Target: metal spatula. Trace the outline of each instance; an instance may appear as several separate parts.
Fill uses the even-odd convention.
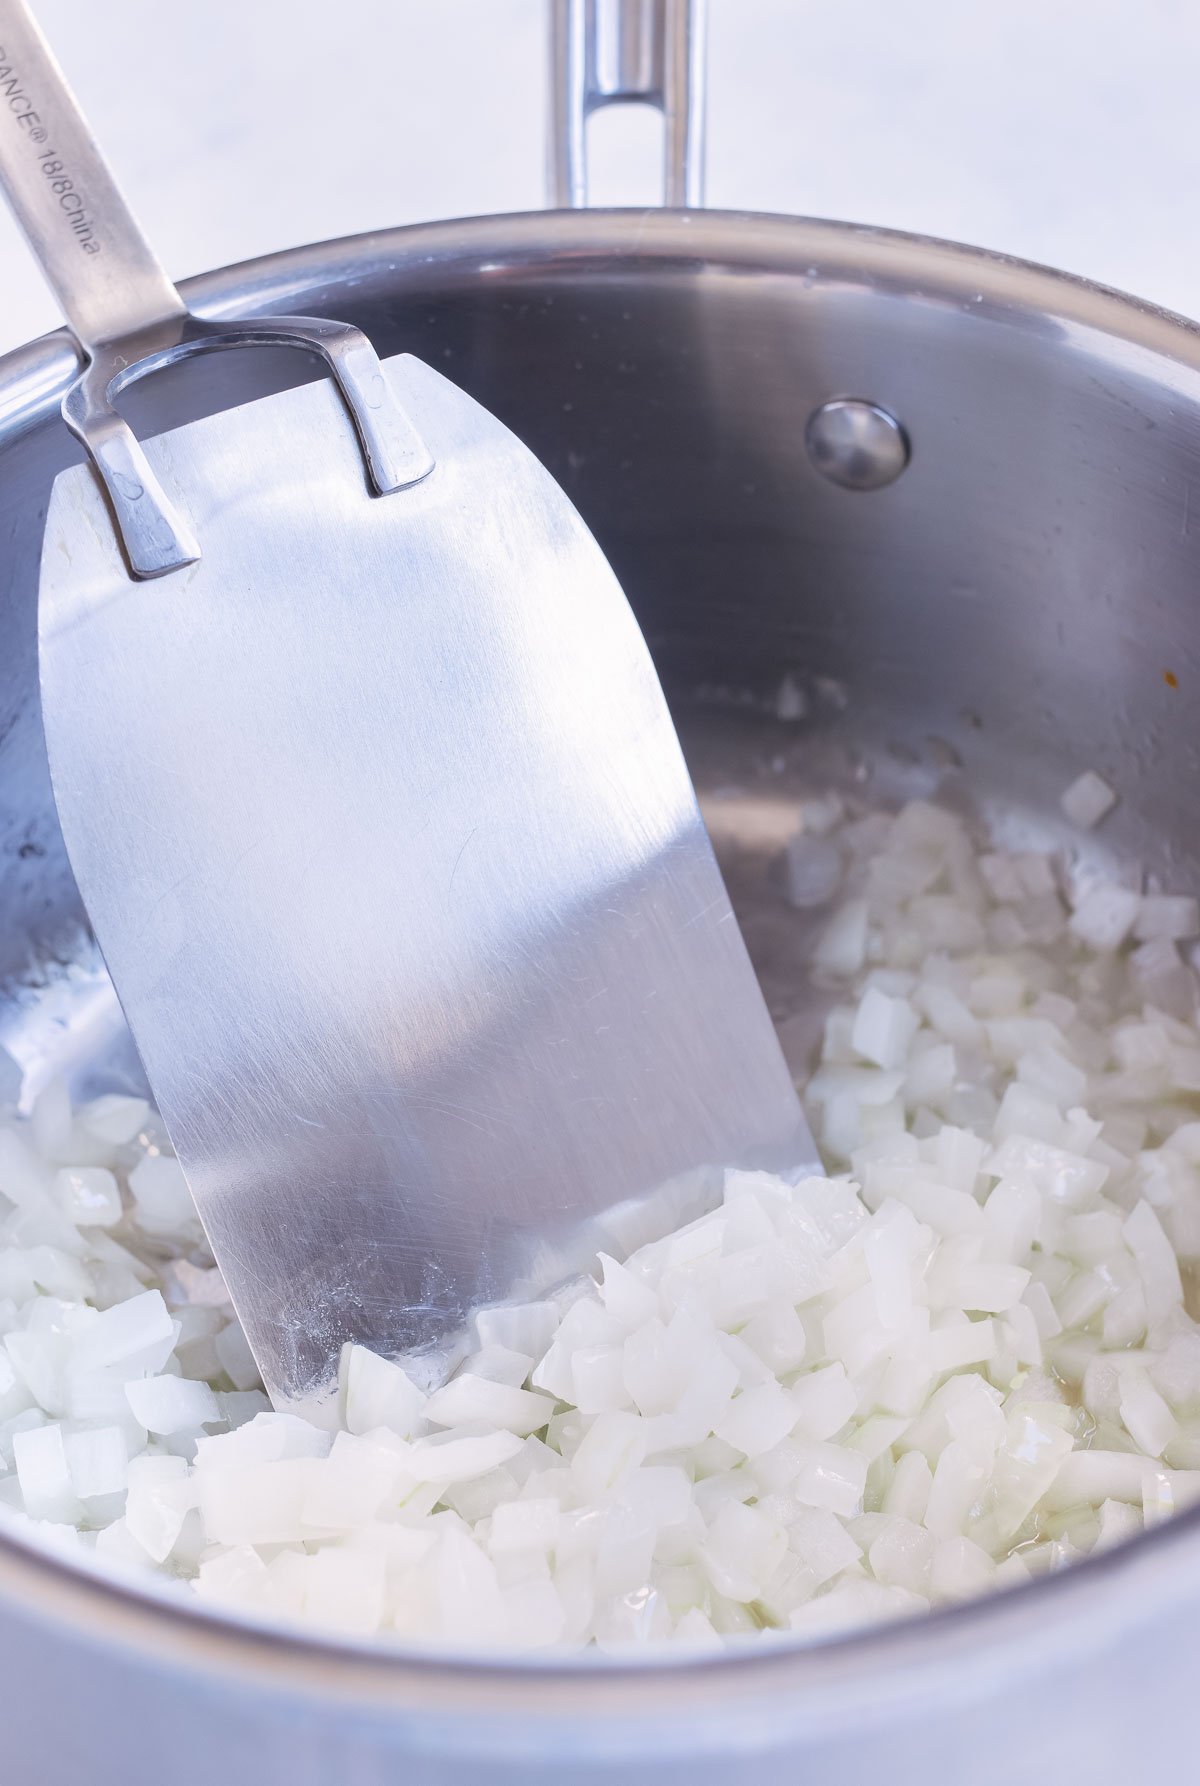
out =
[[[275,1402],[321,1415],[346,1340],[396,1355],[446,1336],[481,1302],[552,1287],[596,1247],[631,1235],[631,1209],[658,1190],[673,1213],[725,1162],[811,1168],[817,1158],[723,887],[647,648],[609,566],[560,488],[515,437],[463,392],[409,355],[381,364],[357,330],[324,321],[276,317],[218,326],[190,316],[135,228],[22,1],[0,0],[0,41],[25,104],[0,117],[0,168],[15,206],[90,360],[63,409],[91,459],[56,480],[47,521],[39,614],[44,721],[59,813],[78,884],[209,1236]],[[123,383],[186,352],[267,339],[323,352],[336,379],[271,396],[139,445],[109,405]]]

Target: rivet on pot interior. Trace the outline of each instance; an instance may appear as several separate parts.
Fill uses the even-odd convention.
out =
[[[876,404],[856,399],[836,399],[823,404],[810,415],[805,432],[806,446],[814,467],[828,480],[849,490],[868,491],[880,489],[894,481],[907,466],[911,450],[904,429],[894,416]]]

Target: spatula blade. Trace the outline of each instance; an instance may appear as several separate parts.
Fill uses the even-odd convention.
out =
[[[726,896],[649,653],[611,570],[570,502],[534,456],[488,412],[420,361],[401,355],[386,372],[437,461],[420,485],[381,499],[368,494],[355,436],[330,384],[314,382],[148,441],[149,462],[201,541],[201,561],[153,584],[129,580],[95,476],[81,465],[57,479],[48,518],[40,600],[41,681],[50,762],[63,830],[80,890],[215,1252],[276,1404],[321,1414],[346,1339],[395,1355],[451,1333],[474,1305],[560,1279],[606,1233],[605,1214],[673,1179],[723,1164],[815,1165],[815,1151]]]

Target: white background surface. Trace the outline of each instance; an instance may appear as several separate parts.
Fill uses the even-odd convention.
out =
[[[1053,263],[1200,317],[1200,134],[1195,103],[1200,63],[1200,0],[754,0],[711,0],[709,203],[870,221],[963,239]],[[38,13],[145,228],[173,277],[291,244],[414,220],[541,205],[545,118],[545,0],[35,0]],[[7,215],[0,213],[0,352],[55,324],[58,314]],[[644,130],[628,129],[607,142],[602,197],[639,202],[647,196]]]

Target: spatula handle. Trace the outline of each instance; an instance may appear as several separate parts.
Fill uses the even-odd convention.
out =
[[[0,0],[0,184],[75,334],[89,354],[100,344],[131,335],[185,312],[183,301],[157,260],[120,193],[70,89],[25,0]]]
[[[133,577],[161,577],[197,561],[201,549],[178,505],[169,498],[134,434],[114,405],[130,382],[188,355],[238,345],[287,345],[321,355],[338,385],[359,437],[372,487],[382,496],[421,481],[433,470],[433,458],[393,395],[372,345],[357,327],[322,317],[269,316],[218,323],[190,314],[142,235],[25,0],[0,0],[0,183],[85,353],[85,366],[62,400],[63,420],[88,452],[105,488]]]

